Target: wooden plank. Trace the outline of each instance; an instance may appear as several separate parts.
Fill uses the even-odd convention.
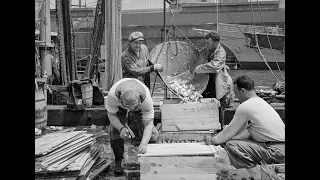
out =
[[[72,131],[74,132],[62,133],[55,133],[47,134],[35,140],[35,155],[44,155],[51,151],[57,147],[62,143],[74,137],[84,133],[86,131]]]
[[[211,145],[209,145],[210,150],[211,148],[212,153],[215,153],[213,154],[217,153],[216,148],[215,150],[215,146]]]
[[[166,132],[167,131],[186,131],[195,130],[193,131],[200,130],[209,130],[220,129],[221,127],[220,123],[218,122],[199,122],[199,123],[194,120],[193,119],[192,123],[188,122],[182,122],[180,121],[182,120],[178,119],[179,122],[170,121],[165,123],[166,122],[163,122],[162,127],[162,131]]]
[[[95,154],[92,154],[84,166],[81,170],[80,174],[78,175],[81,176],[85,176],[89,171],[91,167],[92,167],[99,157],[101,153],[102,152],[97,149],[98,150],[93,153]]]
[[[72,149],[79,145],[80,144],[84,142],[93,140],[92,136],[94,135],[92,134],[85,134],[81,135],[78,139],[71,139],[73,140],[72,142],[68,141],[69,143],[64,145],[64,146],[49,154],[45,157],[45,159],[49,159],[50,157],[55,156],[60,153],[62,153],[68,150],[68,149]]]
[[[141,180],[147,180],[151,179],[156,180],[165,180],[163,179],[172,180],[182,180],[180,179],[189,180],[195,180],[195,179],[199,180],[216,179],[216,173],[217,171],[214,166],[215,166],[216,158],[213,156],[189,156],[185,157],[177,156],[171,157],[139,157],[140,168],[141,176],[140,175]]]
[[[180,132],[161,132],[159,135],[159,140],[172,140],[189,141],[202,141],[204,135],[212,135],[212,133],[208,131],[198,131],[201,132],[209,132],[207,133],[192,133],[189,131],[185,131],[188,133]],[[195,130],[194,132],[196,132]]]
[[[91,172],[89,173],[86,179],[87,180],[92,180],[101,173],[105,170],[110,167],[111,163],[111,161],[109,160],[106,162],[101,166],[95,169]]]
[[[49,159],[42,162],[41,165],[45,166],[45,167],[64,158],[73,154],[82,150],[94,142],[91,141],[89,141],[80,145],[76,148],[75,149],[71,149],[62,154],[59,154],[59,155]]]
[[[170,143],[166,144],[148,144],[147,149],[147,153],[143,154],[138,154],[138,156],[181,156],[183,155],[187,156],[198,155],[213,155],[213,153],[208,145],[206,145],[203,143]]]

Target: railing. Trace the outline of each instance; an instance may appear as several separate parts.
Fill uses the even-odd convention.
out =
[[[272,27],[265,27],[265,28],[262,26],[244,25],[238,25],[238,28],[237,25],[233,24],[219,23],[218,30],[219,31],[235,32],[239,32],[240,31],[239,28],[240,28],[242,32],[251,33],[255,33],[253,32],[264,34],[266,33],[266,30],[268,34],[277,35],[285,35],[285,33],[284,28]]]

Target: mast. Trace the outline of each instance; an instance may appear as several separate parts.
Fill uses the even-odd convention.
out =
[[[163,30],[164,34],[163,32],[164,37],[163,39],[163,43],[165,43],[166,35],[166,20],[165,22],[166,16],[166,0],[163,0],[164,4],[163,5],[163,16],[164,14],[163,19],[164,24],[163,25],[163,29],[164,31]],[[167,99],[167,87],[165,84],[164,89],[164,98]]]

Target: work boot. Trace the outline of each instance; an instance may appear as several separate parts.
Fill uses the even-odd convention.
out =
[[[121,167],[122,158],[123,160],[124,148],[124,140],[122,139],[117,139],[115,140],[110,140],[111,147],[113,151],[115,158],[115,162],[114,173],[116,174],[123,173],[124,171],[122,165]]]
[[[121,164],[122,163],[122,159],[118,160],[118,158],[115,162],[114,171],[115,174],[120,174],[124,172],[124,169]]]

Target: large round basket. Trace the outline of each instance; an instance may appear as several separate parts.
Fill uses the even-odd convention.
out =
[[[201,94],[205,89],[208,83],[209,78],[209,74],[197,74],[193,79],[192,72],[197,65],[202,64],[207,62],[203,55],[196,50],[193,46],[188,43],[180,41],[167,41],[156,46],[151,50],[150,55],[150,61],[154,64],[160,64],[164,67],[163,71],[159,73],[162,79],[169,89],[175,94],[177,93],[173,90],[172,90],[170,86],[169,81],[172,77],[179,77],[179,79],[187,81],[186,85],[192,84],[195,88],[197,92]]]

